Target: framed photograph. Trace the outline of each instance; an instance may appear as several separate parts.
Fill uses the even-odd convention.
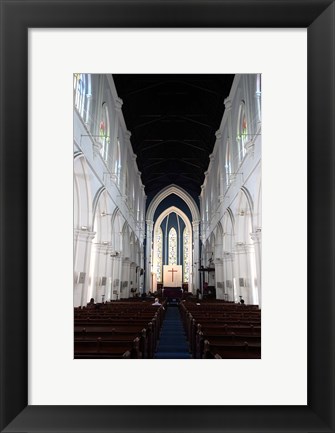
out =
[[[176,432],[252,431],[263,432],[334,432],[334,313],[334,195],[334,37],[335,4],[333,0],[286,1],[282,0],[246,1],[166,1],[162,2],[134,1],[23,1],[0,0],[1,4],[1,211],[1,385],[1,432],[43,431]],[[303,275],[301,280],[307,280],[308,303],[307,404],[290,403],[290,390],[287,386],[287,403],[267,404],[256,398],[247,404],[243,402],[243,389],[239,388],[240,401],[219,398],[225,392],[224,387],[217,390],[201,367],[196,370],[192,392],[196,397],[197,404],[189,397],[190,389],[183,383],[182,374],[187,375],[186,368],[177,379],[171,374],[171,364],[161,364],[161,370],[143,374],[140,368],[120,374],[111,373],[107,367],[101,375],[91,363],[85,364],[84,372],[76,386],[82,399],[70,404],[67,397],[72,388],[49,389],[45,399],[36,400],[33,396],[30,376],[36,374],[29,333],[35,330],[34,314],[41,311],[47,313],[49,308],[58,311],[56,329],[63,330],[63,298],[55,293],[51,304],[47,295],[49,284],[72,268],[71,255],[55,246],[54,241],[61,233],[72,245],[72,227],[68,228],[66,212],[55,205],[62,201],[61,193],[54,195],[54,205],[32,211],[36,195],[30,190],[35,183],[34,174],[42,164],[47,174],[52,170],[53,182],[63,177],[63,165],[72,164],[72,147],[59,158],[59,152],[50,151],[46,144],[57,131],[58,116],[50,116],[50,131],[44,137],[46,148],[37,159],[31,160],[32,133],[40,119],[31,119],[33,103],[28,83],[37,68],[30,60],[29,33],[32,29],[60,31],[45,40],[56,57],[51,38],[70,39],[70,29],[84,29],[87,33],[107,29],[160,29],[172,32],[180,30],[186,37],[189,31],[210,32],[219,29],[240,29],[245,41],[245,51],[252,49],[245,38],[247,29],[280,29],[284,40],[286,32],[305,29],[307,33],[307,162],[308,177],[307,234],[308,249],[292,237],[287,238],[287,248],[307,262],[307,276]],[[293,297],[294,290],[285,274],[285,257],[281,256],[279,262],[284,275],[272,275],[273,279],[282,280],[282,295],[293,312],[306,308],[306,304]],[[53,365],[41,366],[41,372],[60,382],[65,374],[62,364],[55,362],[60,351],[69,349],[66,341],[63,346],[52,344]],[[35,232],[41,221],[52,215],[50,222],[38,236],[46,261],[35,263],[31,234],[32,224]],[[119,394],[120,398],[113,396],[113,404],[90,392],[92,382],[102,389],[108,384],[108,394]],[[37,292],[32,277],[43,267],[43,291],[45,298]],[[189,39],[189,57],[202,61],[193,34]],[[285,140],[285,111],[278,116],[276,133]],[[55,84],[52,79],[40,92],[50,91],[50,106],[54,105]],[[283,171],[294,187],[300,172],[287,172]],[[281,349],[289,366],[295,360],[286,346]],[[106,381],[111,375],[122,377],[116,389]],[[58,264],[57,255],[69,257],[68,269]],[[79,38],[77,48],[85,53],[85,38]],[[278,224],[278,239],[290,231]],[[147,60],[144,53],[133,57],[133,63]],[[178,398],[169,397],[169,405],[165,394],[173,388]],[[64,110],[68,101],[72,112],[72,93],[64,101]],[[254,387],[256,391],[260,381],[255,368]],[[285,203],[276,206],[276,214],[284,211]],[[290,92],[281,95],[289,106]],[[293,216],[298,211],[292,207],[285,210]],[[297,190],[296,200],[307,192]],[[240,364],[240,374],[243,379],[245,365]],[[107,45],[104,50],[108,64],[109,50]],[[45,352],[52,345],[45,339]],[[40,327],[47,329],[50,324],[44,322]],[[272,380],[279,374],[275,367]],[[40,351],[40,363],[46,355]],[[52,65],[46,61],[42,70]],[[96,53],[91,50],[88,54],[93,58]],[[149,390],[154,399],[148,399]],[[63,115],[59,106],[59,119]]]

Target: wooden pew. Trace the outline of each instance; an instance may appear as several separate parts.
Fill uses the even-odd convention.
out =
[[[136,332],[123,329],[119,331],[111,330],[104,328],[94,327],[93,329],[87,328],[89,329],[84,328],[80,330],[75,329],[74,336],[74,341],[80,342],[84,340],[87,341],[94,341],[96,342],[99,337],[103,342],[110,341],[129,341],[133,340],[138,337],[139,339],[139,352],[141,358],[148,358],[148,346],[147,331],[144,327],[140,332],[136,331]]]
[[[222,335],[215,333],[211,333],[211,334],[200,331],[197,333],[195,353],[195,358],[203,358],[204,354],[205,346],[204,342],[207,340],[213,345],[239,346],[246,343],[250,346],[261,346],[261,336],[251,335],[237,335],[233,333]]]
[[[139,345],[139,339],[138,337],[133,340],[123,341],[105,341],[100,338],[97,338],[96,341],[82,340],[74,341],[74,358],[77,359],[110,358],[140,358]]]
[[[228,344],[211,343],[209,340],[204,340],[204,353],[203,358],[206,359],[214,359],[212,358],[221,359],[261,359],[261,343],[252,343],[248,344],[247,342],[242,343]]]

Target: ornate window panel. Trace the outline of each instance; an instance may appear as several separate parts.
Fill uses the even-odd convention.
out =
[[[173,228],[171,228],[169,232],[169,260],[168,264],[171,265],[177,265],[177,234],[175,229]]]

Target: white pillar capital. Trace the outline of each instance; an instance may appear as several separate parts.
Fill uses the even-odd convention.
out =
[[[225,99],[224,102],[225,108],[226,110],[230,110],[232,107],[232,101],[229,97]]]
[[[130,140],[132,134],[131,133],[129,130],[126,130],[124,133],[124,135],[127,140]]]
[[[115,108],[117,112],[120,112],[122,108],[123,102],[124,101],[120,98],[116,98],[115,101]]]
[[[146,222],[148,229],[152,230],[153,229],[153,225],[155,223],[151,220],[146,220]]]
[[[256,229],[256,231],[250,233],[250,238],[256,243],[260,242],[261,240],[261,229]]]
[[[96,232],[92,232],[87,229],[86,227],[82,226],[82,228],[74,230],[74,234],[77,238],[79,240],[86,240],[86,241],[94,239]]]
[[[192,222],[193,230],[197,230],[199,228],[200,224],[200,220],[195,220],[193,221]]]

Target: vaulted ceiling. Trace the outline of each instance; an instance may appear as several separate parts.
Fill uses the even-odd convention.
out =
[[[199,75],[195,74],[191,75],[183,74],[177,75],[117,74],[113,76],[118,95],[123,101],[122,109],[127,128],[132,133],[131,140],[133,150],[137,157],[137,163],[142,175],[142,179],[149,202],[161,189],[171,184],[175,184],[183,188],[195,198],[199,196],[204,178],[204,173],[208,168],[209,156],[212,152],[216,140],[215,133],[218,129],[224,112],[224,99],[229,95],[234,75],[221,75],[215,74]]]

